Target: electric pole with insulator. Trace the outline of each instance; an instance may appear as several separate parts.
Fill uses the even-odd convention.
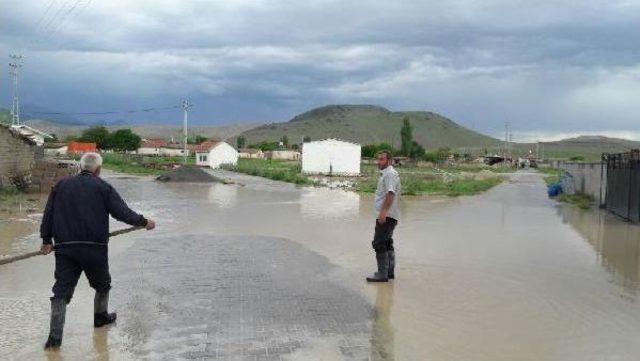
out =
[[[10,70],[10,74],[13,79],[12,104],[11,110],[12,120],[12,125],[20,125],[20,113],[19,90],[18,86],[19,82],[20,69],[22,66],[22,56],[20,55],[13,54],[9,56],[11,60],[9,64]]]
[[[187,163],[187,156],[188,152],[187,148],[188,134],[188,130],[187,126],[188,122],[188,113],[190,109],[193,105],[189,103],[189,101],[185,99],[182,103],[183,115],[183,130],[184,142],[183,147],[184,165],[188,164]]]

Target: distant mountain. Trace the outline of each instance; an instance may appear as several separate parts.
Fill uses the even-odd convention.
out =
[[[413,134],[415,140],[426,148],[457,147],[489,147],[499,145],[499,140],[479,133],[464,127],[441,115],[426,111],[416,111],[394,112],[382,107],[373,105],[328,105],[305,112],[296,116],[287,122],[266,124],[246,131],[242,134],[246,139],[248,144],[264,141],[276,141],[286,134],[291,143],[297,143],[302,142],[303,137],[308,136],[313,140],[329,138],[336,138],[359,143],[363,145],[386,142],[392,144],[396,147],[400,146],[400,131],[404,117],[408,117],[414,129]]]
[[[640,141],[635,141],[617,138],[612,138],[604,136],[594,136],[590,135],[564,139],[559,141],[547,142],[540,142],[540,155],[547,159],[567,159],[573,157],[583,157],[588,161],[597,161],[601,159],[602,153],[615,153],[626,152],[632,149],[640,149]],[[529,151],[535,152],[538,145],[535,143],[516,143],[516,149],[520,154],[524,154]]]
[[[89,124],[67,114],[56,114],[57,112],[53,110],[35,105],[24,105],[21,110],[21,117],[24,121],[35,120],[39,120],[43,119],[60,124],[75,125],[84,125]]]
[[[152,124],[134,125],[118,124],[120,125],[107,125],[106,128],[111,131],[126,128],[131,130],[143,138],[157,138],[170,139],[173,137],[175,141],[182,140],[182,127],[179,125],[156,125]],[[221,139],[227,139],[235,136],[245,131],[261,124],[262,123],[239,123],[213,126],[189,126],[189,135],[200,135],[208,138],[213,137]],[[44,120],[29,120],[24,122],[33,127],[49,133],[54,134],[60,139],[64,139],[69,136],[75,136],[80,135],[82,131],[94,125],[72,125]]]

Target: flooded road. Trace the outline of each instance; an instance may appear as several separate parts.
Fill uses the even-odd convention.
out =
[[[456,198],[402,198],[401,219],[394,238],[398,260],[395,282],[370,286],[363,281],[376,264],[370,245],[375,217],[370,196],[325,189],[302,188],[241,175],[231,176],[244,185],[163,184],[147,178],[106,176],[133,208],[157,220],[157,231],[132,233],[111,240],[110,253],[113,282],[112,305],[120,313],[117,326],[94,331],[91,324],[93,292],[82,278],[68,311],[63,348],[58,354],[40,351],[47,334],[50,289],[53,278],[53,257],[39,257],[0,268],[0,353],[2,359],[104,360],[147,359],[332,360],[640,360],[640,306],[637,299],[640,276],[640,228],[597,210],[583,211],[548,200],[539,174],[519,172],[509,181],[479,196]],[[40,243],[33,235],[20,241],[21,247]]]

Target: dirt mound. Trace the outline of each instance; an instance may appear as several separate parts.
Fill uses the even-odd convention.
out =
[[[173,170],[169,171],[164,174],[157,177],[156,180],[164,182],[195,182],[202,183],[219,182],[223,181],[208,173],[200,168],[193,166],[188,165],[186,166],[182,166]]]

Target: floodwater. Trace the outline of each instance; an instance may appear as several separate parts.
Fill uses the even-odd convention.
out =
[[[91,326],[92,291],[82,279],[69,308],[62,351],[45,353],[41,350],[48,328],[48,298],[53,277],[53,257],[39,257],[0,267],[0,359],[109,360],[132,359],[346,360],[640,360],[640,305],[637,298],[640,279],[640,228],[599,210],[583,211],[548,200],[539,174],[518,172],[507,182],[479,196],[458,198],[404,197],[401,203],[402,218],[394,236],[398,261],[395,282],[376,285],[365,284],[364,277],[373,270],[375,261],[370,245],[375,217],[370,196],[334,190],[305,188],[239,175],[231,176],[243,185],[164,184],[145,178],[106,176],[134,208],[158,221],[157,231],[132,233],[111,239],[110,252],[113,281],[112,305],[119,313],[118,324],[112,327],[95,331]],[[39,245],[36,236],[19,239],[20,247]]]

